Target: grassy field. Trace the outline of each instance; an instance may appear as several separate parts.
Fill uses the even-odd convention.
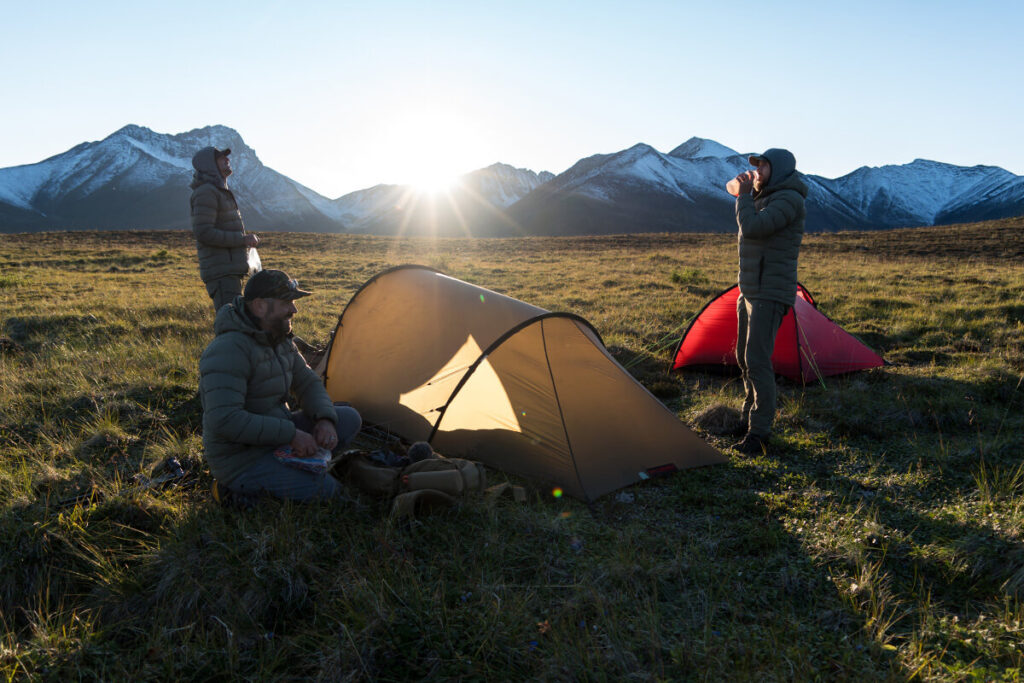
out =
[[[296,234],[264,234],[263,264],[287,270],[317,294],[301,301],[296,334],[324,346],[350,295],[370,276],[393,264],[420,263],[548,309],[576,312],[593,323],[617,358],[694,429],[730,456],[729,463],[655,480],[587,505],[532,487],[527,504],[469,502],[447,513],[401,524],[374,502],[298,505],[267,501],[249,511],[221,507],[212,501],[202,457],[196,359],[212,336],[213,312],[199,279],[189,233],[57,233],[0,237],[0,671],[6,679],[517,680],[1020,680],[1024,651],[1024,218],[971,226],[807,236],[800,278],[826,314],[882,353],[893,365],[807,386],[781,382],[776,447],[767,457],[740,457],[708,416],[739,407],[742,388],[735,377],[697,373],[668,376],[669,353],[682,328],[709,298],[735,281],[735,245],[731,236],[665,235],[595,238],[436,241]],[[172,489],[141,486],[155,465],[173,454],[192,474]]]

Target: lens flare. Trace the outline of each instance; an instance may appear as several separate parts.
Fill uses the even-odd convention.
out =
[[[553,497],[557,499],[557,498],[561,498],[563,495],[563,489],[559,488],[556,487],[552,492]]]

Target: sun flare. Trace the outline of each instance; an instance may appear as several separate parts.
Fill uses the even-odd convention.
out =
[[[416,194],[436,195],[451,191],[459,182],[460,176],[474,169],[474,150],[480,145],[475,123],[455,109],[431,103],[423,103],[397,113],[386,123],[387,137],[389,141],[388,158],[392,160],[396,181],[410,186]]]
[[[412,178],[410,184],[416,193],[434,195],[445,193],[453,189],[458,183],[458,176],[453,174],[448,174],[441,172],[428,172]]]

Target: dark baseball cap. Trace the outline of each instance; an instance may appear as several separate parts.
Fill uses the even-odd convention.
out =
[[[296,280],[291,278],[284,271],[271,269],[258,272],[249,279],[244,290],[244,297],[248,302],[258,298],[271,298],[289,301],[308,296],[311,292],[300,289]]]
[[[231,154],[231,149],[229,148],[220,149],[214,148],[215,150],[214,154],[215,158],[221,157],[223,156],[227,156]]]

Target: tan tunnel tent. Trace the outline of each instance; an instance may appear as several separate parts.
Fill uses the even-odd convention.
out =
[[[562,489],[568,495],[587,501],[656,474],[726,461],[722,455],[697,436],[613,359],[595,330],[586,320],[569,313],[554,313],[420,266],[402,266],[379,273],[360,288],[343,311],[327,350],[324,382],[333,401],[350,401],[366,420],[410,441],[426,440],[443,455],[475,459],[494,469],[526,476]]]

